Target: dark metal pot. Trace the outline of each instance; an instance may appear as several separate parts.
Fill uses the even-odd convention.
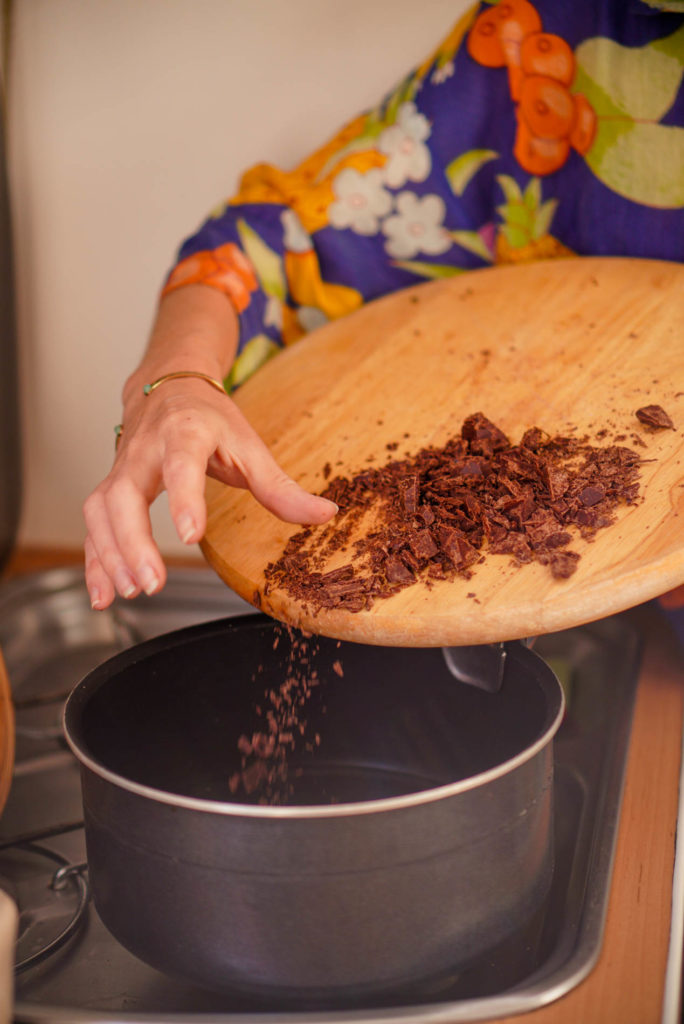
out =
[[[319,638],[309,641],[308,666],[321,680],[306,704],[307,734],[321,739],[289,757],[289,805],[265,806],[232,795],[228,782],[239,767],[238,737],[262,726],[254,708],[286,679],[292,656],[290,634],[268,617],[251,615],[183,629],[134,647],[99,666],[74,689],[65,709],[65,736],[81,763],[89,872],[96,907],[105,924],[124,946],[158,969],[214,989],[239,989],[296,998],[322,995],[341,998],[380,993],[454,972],[514,934],[537,914],[548,892],[552,871],[552,741],[563,712],[563,693],[553,673],[537,655],[516,643],[509,645],[503,687],[493,695],[454,680],[440,650],[372,647]]]

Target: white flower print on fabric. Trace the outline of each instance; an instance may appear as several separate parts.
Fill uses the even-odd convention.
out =
[[[264,311],[263,320],[265,326],[271,326],[278,330],[282,330],[283,322],[282,302],[276,295],[270,295],[267,299]]]
[[[334,179],[333,188],[337,199],[330,205],[328,212],[330,224],[336,228],[350,228],[358,234],[370,236],[377,233],[379,229],[379,219],[390,212],[392,205],[392,197],[383,186],[383,172],[375,167],[364,174],[352,168],[346,168]]]
[[[328,319],[322,311],[316,307],[306,306],[302,306],[297,311],[297,320],[304,331],[308,333],[327,323]]]
[[[294,210],[288,209],[281,214],[281,222],[284,233],[283,239],[285,248],[289,251],[294,252],[307,252],[313,249],[313,242],[311,237],[306,231]]]
[[[444,201],[438,195],[432,194],[419,198],[415,193],[404,191],[398,195],[396,202],[397,213],[387,218],[382,225],[383,232],[388,238],[385,247],[389,255],[398,259],[410,258],[421,252],[433,255],[443,253],[453,245],[452,240],[443,225],[446,209]]]
[[[434,84],[442,84],[454,74],[454,64],[453,60],[451,60],[436,68],[431,76],[431,82]]]
[[[383,169],[384,181],[390,188],[398,188],[409,180],[417,182],[426,180],[431,168],[431,158],[429,150],[423,141],[430,136],[430,124],[426,117],[417,111],[416,105],[412,102],[406,102],[399,107],[396,122],[381,133],[378,140],[378,150],[387,155],[388,159]]]

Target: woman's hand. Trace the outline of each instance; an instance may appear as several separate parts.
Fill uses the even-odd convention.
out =
[[[206,525],[204,487],[206,474],[234,487],[248,488],[262,505],[286,522],[323,524],[337,512],[335,504],[305,491],[284,473],[231,399],[200,379],[186,378],[169,381],[145,397],[142,385],[173,370],[191,369],[222,377],[235,348],[224,339],[235,333],[234,316],[224,297],[202,286],[184,289],[165,298],[146,359],[125,385],[123,429],[112,469],[84,502],[86,582],[93,608],[108,608],[117,592],[126,598],[158,592],[166,582],[166,569],[152,534],[149,507],[161,492],[167,490],[170,513],[181,541],[192,545],[202,538]],[[210,311],[209,331],[204,322],[204,345],[198,344],[198,302],[200,311]],[[191,350],[184,354],[185,337],[192,338]]]

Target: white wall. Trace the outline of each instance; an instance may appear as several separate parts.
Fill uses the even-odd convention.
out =
[[[215,202],[232,192],[241,169],[263,158],[289,167],[351,116],[370,105],[431,50],[467,5],[466,0],[23,0],[14,0],[8,89],[10,166],[15,237],[25,456],[24,512],[19,541],[28,544],[80,545],[83,534],[80,504],[110,465],[122,383],[142,352],[161,281],[180,241],[195,228]],[[163,507],[155,516],[158,538],[166,553],[182,550]]]

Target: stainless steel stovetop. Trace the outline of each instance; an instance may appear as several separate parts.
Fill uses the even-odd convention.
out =
[[[342,1009],[326,1004],[295,1010],[255,997],[216,995],[162,975],[131,955],[106,931],[89,899],[78,768],[61,735],[61,710],[68,692],[84,674],[113,654],[139,641],[191,624],[254,611],[207,569],[171,570],[167,589],[155,598],[116,602],[108,612],[92,614],[79,570],[57,569],[24,577],[0,587],[0,641],[11,680],[16,709],[17,757],[11,794],[0,823],[0,885],[14,897],[20,909],[15,1017],[26,1024],[231,1022],[284,1024],[295,1021],[386,1022],[472,1021],[529,1011],[562,996],[587,975],[596,962],[602,941],[639,660],[637,636],[621,616],[538,639],[536,650],[554,667],[566,690],[568,710],[555,742],[555,879],[539,926],[527,945],[498,949],[465,975],[455,975],[439,990]]]

